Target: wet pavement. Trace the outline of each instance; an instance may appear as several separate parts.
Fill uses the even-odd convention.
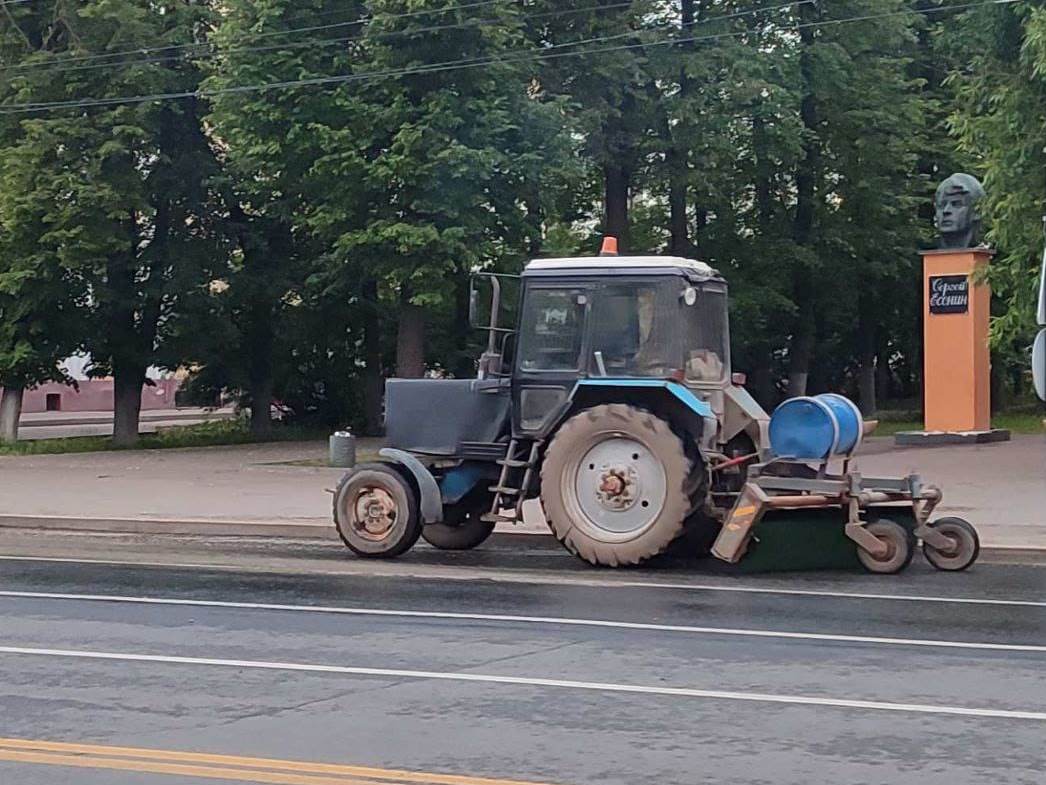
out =
[[[1046,758],[1046,567],[994,557],[961,574],[938,574],[919,560],[903,576],[885,577],[843,572],[737,576],[707,562],[674,560],[653,569],[605,570],[586,567],[545,538],[496,537],[476,552],[448,554],[420,546],[398,562],[360,561],[334,542],[251,539],[97,536],[0,532],[0,782],[27,785],[243,781],[321,785],[386,782],[492,785],[485,777],[527,783],[833,783],[1040,783]]]

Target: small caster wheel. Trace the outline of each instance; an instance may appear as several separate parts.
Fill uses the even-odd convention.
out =
[[[938,549],[924,541],[922,545],[924,555],[929,563],[938,570],[947,571],[962,571],[971,566],[978,559],[980,546],[979,537],[975,529],[969,522],[957,517],[946,517],[926,524],[953,542],[953,547],[947,550]]]
[[[886,545],[886,554],[878,556],[858,547],[857,555],[865,569],[875,574],[895,574],[905,569],[913,558],[915,547],[914,537],[909,530],[895,522],[885,519],[879,519],[866,525],[864,529]]]

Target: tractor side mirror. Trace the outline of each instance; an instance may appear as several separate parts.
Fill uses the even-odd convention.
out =
[[[503,369],[511,367],[515,359],[516,333],[506,333],[502,346],[502,361]]]

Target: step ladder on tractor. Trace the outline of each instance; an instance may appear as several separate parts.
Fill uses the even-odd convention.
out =
[[[519,276],[483,274],[473,278],[470,320],[478,322],[480,286],[491,286],[488,340],[474,379],[391,379],[386,386],[386,446],[379,461],[351,468],[336,488],[332,514],[344,544],[361,556],[392,557],[408,551],[420,537],[439,549],[468,549],[483,543],[498,522],[543,521],[568,550],[593,565],[639,565],[674,546],[707,552],[727,562],[773,561],[776,553],[801,552],[808,564],[818,548],[840,548],[871,572],[896,573],[908,565],[919,540],[930,563],[942,570],[962,570],[974,562],[979,548],[975,529],[960,519],[929,520],[942,494],[913,475],[902,478],[862,478],[851,461],[865,428],[856,406],[838,395],[790,400],[771,419],[743,387],[743,376],[731,372],[726,281],[713,269],[700,261],[668,256],[617,256],[614,238],[607,238],[600,256],[533,260]],[[520,287],[516,325],[504,328],[500,315],[503,285]],[[804,525],[831,529],[830,538],[806,537]]]

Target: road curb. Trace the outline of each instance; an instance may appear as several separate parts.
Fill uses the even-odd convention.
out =
[[[150,534],[249,537],[276,537],[310,539],[338,539],[334,526],[325,522],[289,521],[244,521],[146,518],[136,519],[114,518],[90,518],[70,516],[18,515],[0,515],[0,529],[32,529],[46,531],[65,531],[122,534]]]
[[[154,534],[178,536],[245,537],[338,540],[337,532],[331,524],[324,521],[251,521],[143,518],[128,519],[124,518],[29,515],[0,515],[0,530],[12,529],[110,534]],[[998,546],[986,545],[981,548],[982,554],[994,557],[1010,557],[1029,562],[1046,562],[1046,546],[1028,545],[1014,545]],[[530,537],[542,535],[532,531],[499,530],[497,534],[510,537],[523,536]]]

